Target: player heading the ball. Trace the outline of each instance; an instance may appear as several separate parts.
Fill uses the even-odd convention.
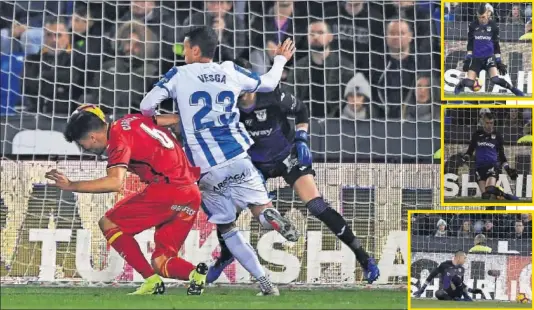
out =
[[[258,295],[279,295],[278,289],[270,282],[252,247],[244,238],[235,224],[236,212],[249,208],[264,228],[276,230],[288,240],[297,241],[300,235],[289,220],[281,216],[279,212],[273,208],[262,176],[252,163],[247,152],[253,142],[243,125],[239,122],[240,112],[236,104],[238,96],[243,92],[269,92],[274,90],[279,83],[286,62],[293,56],[295,49],[294,43],[289,39],[278,46],[272,68],[266,74],[259,76],[229,61],[219,64],[212,61],[218,42],[217,34],[211,27],[204,26],[194,28],[187,34],[184,43],[184,49],[186,65],[172,68],[145,97],[141,103],[141,110],[144,115],[154,115],[157,106],[165,99],[172,98],[176,104],[180,119],[181,130],[186,154],[193,165],[201,168],[202,176],[198,182],[202,193],[202,206],[210,222],[216,224],[225,242],[232,254],[259,282],[261,291]]]
[[[457,251],[454,255],[453,259],[443,262],[437,267],[432,270],[425,282],[418,291],[414,293],[414,297],[421,297],[427,286],[431,285],[433,280],[436,276],[440,275],[440,281],[439,290],[436,291],[435,295],[437,299],[442,300],[469,301],[474,301],[467,293],[482,294],[482,290],[468,288],[464,281],[465,268],[463,266],[466,260],[466,253],[462,251]]]
[[[477,19],[469,24],[468,36],[467,53],[464,62],[463,71],[467,73],[467,77],[460,80],[455,87],[454,93],[458,95],[467,87],[473,90],[480,71],[485,70],[489,73],[491,82],[504,88],[508,89],[517,96],[525,96],[524,93],[499,76],[507,74],[507,66],[502,63],[499,39],[499,29],[498,25],[494,20],[490,18],[490,11],[486,4],[481,4],[478,9]]]
[[[483,127],[476,130],[473,134],[468,149],[461,159],[466,163],[470,161],[471,155],[475,154],[475,177],[481,192],[482,199],[490,199],[493,195],[496,199],[519,200],[519,198],[509,193],[504,193],[503,189],[496,184],[503,167],[512,180],[516,180],[518,176],[517,171],[509,166],[504,150],[504,140],[501,134],[495,130],[495,116],[490,112],[482,114]]]
[[[190,166],[179,142],[167,129],[158,125],[158,119],[139,115],[128,115],[110,124],[105,121],[104,113],[97,106],[85,105],[77,109],[69,119],[64,133],[65,139],[69,142],[75,142],[86,151],[100,155],[107,151],[108,158],[107,175],[101,178],[87,181],[71,181],[63,174],[55,169],[46,173],[46,178],[55,181],[55,185],[63,190],[81,193],[108,193],[120,191],[128,171],[138,175],[141,181],[148,184],[143,192],[122,199],[100,219],[98,224],[107,241],[146,281],[142,284],[132,295],[163,294],[166,289],[160,276],[191,281],[187,295],[201,295],[206,278],[207,264],[201,263],[196,266],[178,256],[178,251],[182,246],[194,223],[201,203],[201,194],[196,183],[200,175],[200,169]],[[155,250],[152,254],[152,266],[145,258],[134,236],[155,226]],[[162,116],[161,122],[170,116]]]

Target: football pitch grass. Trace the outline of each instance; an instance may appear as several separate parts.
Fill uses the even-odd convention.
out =
[[[202,296],[187,296],[185,288],[171,288],[163,295],[131,296],[125,295],[135,289],[111,287],[99,288],[75,287],[61,287],[12,286],[1,287],[0,300],[0,309],[168,309],[406,309],[407,305],[406,290],[364,289],[339,289],[329,288],[308,290],[280,288],[281,296],[276,297],[272,296],[262,297],[255,296],[258,290],[251,288],[212,287],[206,289]]]
[[[445,309],[466,308],[494,309],[507,308],[532,308],[532,304],[528,303],[524,304],[511,302],[505,302],[488,300],[469,302],[443,301],[432,299],[419,299],[411,298],[411,308],[422,308],[426,309],[437,308]]]

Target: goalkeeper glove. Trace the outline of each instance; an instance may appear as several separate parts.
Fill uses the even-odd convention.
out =
[[[470,54],[468,53],[465,58],[464,61],[463,68],[462,68],[464,72],[468,72],[469,70],[469,69],[471,62],[472,58],[472,54]]]
[[[311,166],[312,162],[312,157],[311,153],[307,144],[308,142],[307,132],[303,130],[297,130],[294,138],[297,155],[298,161],[301,166]]]
[[[499,57],[495,57],[495,59],[496,65],[500,75],[506,75],[507,73],[507,66],[504,64],[503,64],[501,59],[500,56]]]
[[[419,290],[414,293],[414,297],[420,297],[423,293],[425,290],[427,286],[425,283]]]
[[[516,169],[512,168],[507,165],[506,164],[505,169],[506,171],[510,178],[510,179],[515,180],[518,178],[518,174]]]
[[[470,155],[468,154],[464,154],[462,157],[462,161],[465,163],[469,162],[470,158]]]
[[[476,294],[483,294],[482,290],[477,288],[475,289],[473,289],[469,288],[468,291],[469,293]]]

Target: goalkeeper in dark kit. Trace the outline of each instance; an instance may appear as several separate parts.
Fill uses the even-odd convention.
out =
[[[470,23],[468,33],[467,55],[464,61],[463,71],[467,73],[467,77],[460,80],[455,88],[454,92],[457,96],[467,87],[473,90],[480,71],[485,70],[488,72],[491,82],[509,90],[517,96],[525,96],[524,93],[499,76],[499,74],[503,76],[507,74],[507,66],[502,63],[499,39],[499,28],[496,22],[490,18],[490,12],[486,4],[481,4],[478,10],[477,19]]]
[[[452,260],[448,260],[442,263],[431,271],[425,282],[418,291],[414,293],[414,297],[420,297],[436,276],[440,275],[440,288],[436,291],[435,295],[437,299],[442,300],[469,301],[474,301],[467,293],[482,294],[481,289],[472,289],[467,287],[464,282],[465,269],[463,265],[466,259],[466,254],[462,251],[457,251]]]

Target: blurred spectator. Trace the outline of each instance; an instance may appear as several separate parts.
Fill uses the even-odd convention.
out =
[[[428,236],[432,234],[434,230],[434,223],[431,218],[429,214],[424,214],[416,217],[415,224],[413,224],[414,229],[412,229],[414,233],[414,234]]]
[[[293,1],[276,1],[273,6],[265,15],[261,16],[253,15],[251,20],[250,61],[253,67],[253,71],[263,75],[270,69],[278,43],[284,42],[285,39],[292,38],[296,44],[297,52],[305,50],[306,40],[306,35],[305,31],[307,23],[305,18],[299,18],[295,16]],[[286,64],[286,68],[292,66],[295,56]]]
[[[532,40],[532,19],[529,19],[527,23],[525,25],[525,34],[524,34],[518,39],[521,40],[526,40],[524,41]]]
[[[523,14],[519,5],[513,5],[513,6],[507,18],[506,19],[506,24],[515,24],[515,25],[519,24],[521,25],[525,23],[525,18],[523,15]]]
[[[151,37],[156,46],[158,53],[150,56],[159,58],[160,73],[166,72],[175,64],[174,57],[174,46],[177,42],[175,36],[176,22],[173,14],[158,5],[159,1],[146,1],[132,0],[130,6],[130,10],[123,15],[117,23],[116,28],[111,31],[110,36],[112,40],[116,39],[116,31],[126,23],[134,21],[143,25],[152,33]],[[120,55],[120,50],[116,52]]]
[[[436,237],[448,237],[447,224],[443,219],[440,219],[437,223],[437,227],[438,227],[434,235]]]
[[[240,56],[244,50],[246,45],[244,27],[239,18],[234,21],[233,14],[230,13],[232,7],[232,1],[205,1],[205,12],[199,12],[192,14],[190,18],[186,19],[183,24],[184,28],[179,36],[179,42],[183,41],[188,30],[193,26],[198,26],[211,25],[217,32],[219,36],[219,45],[216,51],[214,61],[217,62],[235,59]]]
[[[404,116],[405,119],[411,121],[425,121],[440,120],[440,104],[439,100],[440,96],[439,91],[439,86],[436,82],[439,80],[434,78],[434,83],[431,82],[431,77],[425,76],[417,80],[415,95],[415,104],[405,105]]]
[[[157,44],[155,44],[155,35],[151,30],[136,22],[129,22],[121,26],[117,32],[119,56],[103,63],[101,72],[95,76],[89,85],[90,89],[86,98],[79,100],[82,102],[98,104],[109,113],[114,110],[114,116],[117,117],[131,112],[130,108],[137,110],[144,95],[152,86],[158,77],[158,69],[154,62],[149,60],[157,57]]]
[[[515,223],[514,231],[510,236],[511,239],[519,239],[528,238],[528,236],[526,232],[525,231],[525,227],[522,221],[520,220],[516,220]]]
[[[473,227],[471,223],[471,221],[467,220],[465,221],[463,221],[462,225],[459,231],[458,232],[457,236],[463,238],[472,238],[474,235]]]
[[[369,83],[365,77],[362,73],[359,72],[349,81],[344,93],[344,99],[348,102],[345,103],[341,113],[342,117],[353,120],[356,119],[370,119],[370,106],[371,88]]]
[[[501,237],[497,231],[496,233],[496,229],[492,221],[487,219],[482,230],[482,233],[488,238],[497,238]]]
[[[524,125],[522,119],[522,114],[519,114],[519,110],[517,109],[510,109],[508,115],[505,119],[503,124],[498,124],[498,128],[502,131],[505,136],[510,135],[514,136],[521,135],[523,128]]]
[[[308,43],[310,51],[309,56],[299,60],[295,63],[295,67],[290,73],[287,79],[291,92],[294,84],[296,96],[302,100],[310,102],[310,115],[314,117],[321,117],[339,115],[340,109],[340,86],[343,90],[346,84],[354,75],[353,71],[354,67],[353,63],[342,55],[332,52],[330,45],[332,43],[333,37],[329,25],[322,21],[312,21],[308,28]]]
[[[375,6],[371,6],[369,2],[361,1],[339,1],[337,6],[333,7],[327,11],[325,15],[335,37],[342,55],[346,58],[354,63],[358,71],[363,73],[368,80],[370,76],[369,70],[372,64],[383,63],[384,43],[384,26],[382,13]]]
[[[84,65],[83,60],[72,54],[70,39],[65,21],[56,17],[46,20],[44,30],[45,36],[44,43],[41,52],[35,55],[28,56],[25,61],[24,84],[24,106],[31,111],[38,111],[51,114],[60,113],[70,113],[75,107],[70,107],[70,99],[78,97],[81,93],[81,81]]]
[[[522,213],[524,214],[521,214],[521,219],[523,223],[525,231],[528,237],[531,238],[532,234],[532,222],[531,215],[526,213]]]
[[[413,33],[407,21],[400,20],[394,20],[388,23],[386,41],[388,47],[385,71],[380,75],[379,82],[380,88],[378,91],[378,96],[381,104],[382,114],[388,118],[399,119],[401,116],[401,104],[411,102],[415,94],[416,78],[416,72],[422,75],[430,75],[429,71],[431,67],[430,59],[430,55],[418,55],[416,60],[413,48]]]
[[[469,251],[469,253],[491,253],[493,248],[486,246],[486,236],[483,234],[479,234],[475,236],[474,243],[475,245]]]

